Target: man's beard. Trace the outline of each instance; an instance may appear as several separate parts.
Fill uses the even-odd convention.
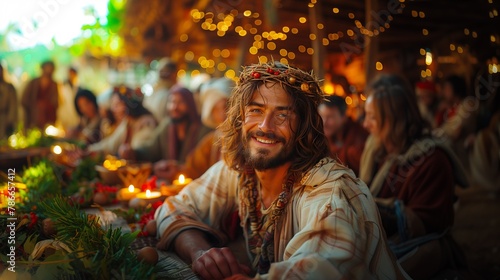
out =
[[[172,123],[177,124],[181,123],[186,122],[189,120],[189,116],[186,114],[184,115],[179,117],[171,118]]]
[[[247,165],[248,164],[257,170],[261,170],[272,169],[281,166],[286,163],[290,161],[293,157],[293,151],[289,145],[284,138],[278,137],[273,133],[265,133],[261,131],[258,131],[254,133],[248,133],[244,142],[244,154]],[[284,144],[279,153],[272,157],[268,157],[271,151],[267,149],[258,149],[254,155],[251,154],[250,148],[248,144],[250,139],[255,136],[260,137],[264,137],[278,141]]]

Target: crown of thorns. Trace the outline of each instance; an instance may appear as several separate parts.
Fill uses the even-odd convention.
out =
[[[313,99],[317,103],[321,102],[324,98],[324,95],[319,85],[319,80],[311,73],[306,72],[300,69],[279,63],[272,62],[270,63],[262,63],[245,66],[240,75],[238,84],[240,85],[244,83],[252,81],[273,82],[284,84],[304,94],[308,97]]]

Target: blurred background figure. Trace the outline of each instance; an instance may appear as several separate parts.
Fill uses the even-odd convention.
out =
[[[13,133],[16,128],[18,120],[18,109],[17,94],[15,89],[12,84],[8,83],[5,79],[4,70],[2,65],[0,62],[0,127],[0,140],[6,138]]]
[[[77,139],[87,144],[92,144],[97,142],[101,140],[102,135],[101,130],[101,118],[99,114],[99,110],[96,97],[90,90],[80,88],[77,93],[73,103],[79,116],[79,124],[75,127],[69,130],[67,136],[68,138]]]
[[[78,73],[76,68],[70,67],[67,73],[67,80],[63,84],[61,88],[61,94],[59,108],[57,114],[58,121],[62,126],[62,128],[66,131],[73,128],[79,124],[80,118],[75,107],[75,98],[79,89],[78,77]]]
[[[176,63],[169,58],[162,58],[158,63],[158,80],[154,87],[153,91],[151,95],[145,95],[143,103],[145,108],[147,108],[155,117],[160,122],[166,115],[166,104],[170,89],[177,83],[177,67]]]
[[[231,91],[235,85],[232,80],[225,78],[214,79],[203,85],[200,93],[202,108],[201,118],[202,122],[205,126],[214,130],[205,135],[191,152],[187,156],[184,164],[180,164],[176,161],[167,161],[164,174],[166,179],[172,180],[182,174],[194,179],[199,177],[214,164],[221,159],[221,148],[218,142],[220,135],[220,131],[216,128],[226,119],[227,113],[227,105]]]
[[[353,170],[358,176],[359,172],[360,160],[368,133],[361,125],[346,115],[347,105],[342,97],[334,95],[330,95],[324,98],[326,99],[318,106],[318,111],[323,121],[323,125],[324,133],[328,140],[329,148],[331,154],[333,158],[338,158],[340,162]]]
[[[185,88],[177,86],[172,88],[169,94],[167,104],[167,110],[168,118],[164,118],[152,134],[150,141],[137,148],[132,146],[124,145],[120,148],[119,156],[126,159],[155,162],[154,167],[155,175],[162,179],[166,179],[171,178],[173,170],[170,168],[174,161],[179,164],[184,163],[188,154],[195,148],[198,143],[211,129],[203,125],[196,107],[192,92]]]
[[[415,88],[415,93],[417,98],[418,106],[420,112],[424,120],[425,120],[430,124],[431,128],[436,128],[436,120],[439,101],[437,97],[436,87],[434,83],[430,81],[422,81],[416,83]]]
[[[500,87],[498,87],[493,91],[491,91],[491,105],[489,109],[491,113],[488,126],[478,131],[470,141],[469,161],[471,170],[471,180],[474,186],[494,192],[497,196],[500,191],[500,135]]]
[[[414,279],[431,279],[445,269],[460,270],[466,267],[465,260],[460,249],[449,232],[454,222],[455,185],[468,186],[463,168],[453,152],[440,141],[432,137],[427,123],[423,121],[418,108],[415,94],[407,81],[399,76],[386,74],[375,79],[368,88],[368,97],[365,104],[366,116],[363,125],[370,132],[361,159],[360,178],[368,185],[379,209],[383,225],[391,248],[406,272]]]
[[[124,86],[120,86],[114,88],[111,98],[111,103],[110,108],[116,120],[121,120],[112,134],[98,142],[89,146],[87,151],[98,151],[114,155],[118,155],[118,150],[121,145],[129,145],[133,148],[137,148],[143,145],[151,136],[157,124],[157,122],[152,113],[142,106],[143,95],[139,88],[135,90]]]
[[[442,87],[442,94],[444,106],[443,110],[439,113],[436,121],[437,127],[433,132],[434,135],[447,142],[454,151],[467,171],[470,170],[468,155],[467,139],[472,135],[476,133],[477,127],[477,120],[479,105],[479,101],[468,94],[466,83],[464,78],[456,75],[451,75],[444,79]],[[466,176],[470,176],[469,171]]]
[[[42,73],[41,76],[33,79],[26,86],[22,95],[21,103],[25,113],[24,123],[25,121],[25,128],[37,127],[43,130],[48,125],[53,125],[56,123],[58,106],[59,106],[59,92],[57,83],[53,79],[53,74],[55,70],[55,64],[51,61],[46,61],[41,64]]]

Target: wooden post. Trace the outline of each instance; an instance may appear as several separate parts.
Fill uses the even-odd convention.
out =
[[[365,34],[364,47],[364,59],[365,73],[366,85],[372,80],[376,73],[375,67],[379,49],[379,40],[378,36],[371,37]],[[373,23],[377,22],[373,17],[373,13],[377,13],[379,7],[378,0],[365,0],[365,27],[371,30],[377,25]]]
[[[314,51],[312,58],[312,63],[314,74],[319,78],[317,79],[323,80],[325,75],[324,63],[326,58],[326,51],[325,47],[322,43],[322,39],[324,38],[324,30],[318,28],[318,23],[324,23],[322,16],[321,5],[321,1],[317,1],[314,6],[309,8],[310,27],[311,33],[316,35],[316,39],[312,41],[312,47]]]

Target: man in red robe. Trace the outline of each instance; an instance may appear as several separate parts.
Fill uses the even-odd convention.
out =
[[[357,174],[359,174],[360,159],[364,148],[365,142],[368,136],[368,132],[358,123],[346,115],[347,105],[342,97],[333,95],[325,97],[324,101],[318,106],[318,111],[323,120],[323,125],[324,133],[327,137],[331,155],[345,165],[352,169]]]

